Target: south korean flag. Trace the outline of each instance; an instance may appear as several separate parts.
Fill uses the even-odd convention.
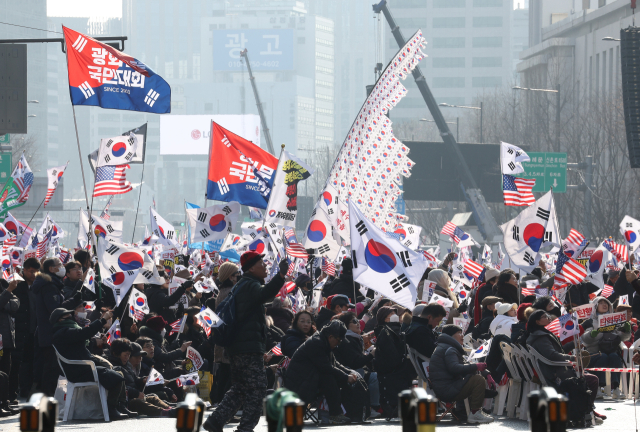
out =
[[[240,213],[240,204],[234,201],[221,205],[216,205],[204,208],[200,208],[186,209],[190,230],[190,239],[192,243],[204,241],[213,241],[225,238],[234,228]]]
[[[214,328],[219,326],[224,323],[218,315],[209,308],[206,308],[199,313],[195,316],[203,325],[203,327]]]
[[[528,154],[518,147],[514,145],[503,142],[501,142],[501,151],[500,155],[502,171],[503,174],[512,175],[522,173],[525,171],[521,163],[530,161]]]
[[[98,262],[100,266],[101,274],[107,275],[111,275],[118,272],[122,272],[140,270],[137,275],[133,283],[140,283],[160,285],[165,283],[164,278],[160,277],[154,262],[151,258],[144,250],[117,243],[100,241],[97,248]]]
[[[337,240],[339,237],[336,233],[334,236],[334,229],[326,213],[317,204],[312,213],[312,216],[307,227],[302,243],[305,249],[314,249],[318,252],[313,253],[317,256],[323,256],[328,258],[332,261],[336,259],[341,247]]]
[[[170,224],[163,218],[150,206],[150,219],[151,229],[153,233],[159,238],[158,243],[167,246],[173,247],[177,250],[179,247],[176,238],[176,232],[174,227]]]
[[[429,264],[423,254],[415,252],[402,245],[398,240],[389,237],[364,216],[354,203],[350,199],[349,206],[349,214],[354,280],[363,285],[370,287],[382,295],[407,308],[414,308],[417,295],[417,286]]]
[[[552,191],[549,191],[532,205],[524,210],[515,218],[500,227],[504,235],[504,246],[512,264],[525,271],[530,272],[536,267],[540,259],[539,251],[544,241],[550,219],[557,219],[555,213]]]
[[[112,165],[124,165],[129,163],[133,158],[136,153],[138,146],[138,137],[142,138],[142,136],[131,133],[130,135],[120,136],[102,139],[99,150],[97,163],[97,167]]]

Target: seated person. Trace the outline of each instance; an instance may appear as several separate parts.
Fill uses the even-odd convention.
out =
[[[558,337],[544,327],[552,322],[553,316],[544,310],[536,310],[530,316],[527,325],[527,346],[535,349],[537,353],[549,360],[554,361],[575,361],[575,356],[565,354],[560,341]],[[556,366],[548,365],[538,361],[542,373],[548,385],[552,386],[559,390],[561,382],[565,379],[577,376],[572,367]],[[584,375],[587,387],[591,392],[589,403],[592,407],[595,401],[598,387],[598,378],[590,373],[585,372]],[[596,414],[596,421],[599,425],[602,421]],[[586,420],[591,420],[589,416]]]
[[[165,378],[175,378],[183,373],[182,371],[174,366],[173,362],[184,359],[187,348],[191,346],[191,342],[183,342],[179,349],[171,350],[167,349],[167,342],[165,338],[167,322],[163,317],[159,316],[149,316],[143,326],[139,328],[140,335],[151,339],[154,345],[155,351],[154,355],[155,369],[159,371]]]
[[[143,355],[148,355],[141,348],[139,344],[130,342],[127,338],[112,340],[108,359],[113,366],[113,369],[123,374],[127,391],[128,407],[134,411],[152,417],[170,417],[174,415],[175,411],[170,408],[170,406],[161,401],[156,395],[145,395],[143,392],[145,385],[145,378],[139,378],[136,374],[133,367],[129,362],[132,358],[139,364]]]
[[[214,348],[210,343],[205,332],[200,323],[195,317],[202,309],[198,307],[190,307],[185,311],[187,314],[187,319],[184,332],[178,337],[180,343],[187,342],[191,342],[191,347],[199,353],[205,362],[205,363],[202,367],[203,370],[208,370],[210,365],[214,363]]]
[[[501,298],[493,296],[487,296],[481,301],[482,309],[482,316],[479,324],[474,327],[472,331],[472,337],[476,340],[480,339],[487,340],[491,337],[490,330],[490,326],[494,318],[494,312],[496,308],[495,304],[503,301]]]
[[[107,401],[110,420],[119,420],[137,416],[137,412],[128,415],[124,378],[121,372],[113,371],[110,363],[98,356],[92,355],[87,348],[90,338],[100,331],[112,315],[110,311],[103,313],[100,319],[93,322],[87,327],[81,328],[73,319],[74,311],[58,308],[51,313],[50,321],[53,326],[53,345],[60,355],[68,360],[91,360],[96,366],[99,383],[108,390]],[[86,382],[95,380],[90,368],[84,365],[70,365],[62,362],[65,376],[71,382]]]
[[[286,388],[295,392],[306,403],[312,403],[317,400],[318,394],[322,394],[326,398],[331,422],[339,424],[349,423],[350,419],[344,415],[341,406],[341,387],[357,382],[357,374],[353,371],[346,368],[336,361],[332,351],[338,346],[345,337],[347,330],[342,322],[334,320],[304,342],[295,352],[286,371],[284,384]]]
[[[303,343],[315,333],[316,329],[313,322],[313,317],[311,313],[307,311],[300,311],[295,316],[293,320],[292,327],[286,332],[281,341],[281,349],[283,354],[288,358],[292,358],[295,352],[299,347]]]
[[[487,368],[491,372],[491,376],[494,381],[500,382],[504,375],[508,370],[506,363],[503,358],[503,354],[500,342],[510,343],[512,339],[512,326],[518,323],[517,314],[517,304],[503,303],[496,303],[497,307],[495,312],[496,316],[490,326],[490,332],[493,336],[493,340],[490,349],[486,358]]]
[[[355,307],[355,305],[351,303],[349,299],[346,295],[339,294],[337,295],[333,295],[327,298],[326,307],[322,307],[318,313],[315,320],[317,329],[320,329],[330,321],[333,316],[345,312],[350,308]]]
[[[446,402],[461,402],[468,398],[471,413],[466,420],[470,423],[489,423],[494,421],[493,417],[483,413],[482,408],[485,397],[486,379],[481,375],[477,374],[478,371],[483,372],[486,368],[486,363],[469,364],[464,361],[465,352],[462,347],[463,339],[462,328],[454,325],[445,325],[439,338],[437,347],[431,357],[430,364],[430,379],[432,388],[439,399]]]
[[[266,308],[266,315],[273,317],[274,325],[277,327],[284,333],[291,327],[294,316],[294,314],[291,310],[292,305],[290,299],[286,298],[277,297],[272,301],[271,305]]]
[[[416,306],[413,311],[411,323],[405,333],[405,339],[410,348],[414,349],[423,356],[430,358],[436,346],[437,339],[434,330],[446,315],[446,310],[442,305],[435,303],[427,305],[421,304]]]
[[[151,369],[155,367],[155,362],[154,358],[155,354],[155,347],[153,342],[150,338],[142,336],[135,340],[141,346],[143,351],[147,353],[147,355],[141,358],[138,367],[134,369],[138,377],[148,377],[151,371]],[[155,385],[145,387],[146,394],[155,394],[162,400],[166,402],[174,403],[179,400],[173,390],[163,385]]]
[[[591,355],[590,367],[597,368],[623,368],[622,359],[618,353],[620,342],[628,341],[631,337],[631,324],[627,321],[621,326],[610,332],[600,332],[598,329],[598,320],[601,315],[613,313],[613,307],[610,301],[603,297],[598,296],[591,302],[594,306],[591,319],[585,320],[582,325],[585,330],[581,338],[585,348]],[[611,372],[611,380],[612,398],[616,399],[624,397],[620,388],[620,372]],[[594,375],[598,377],[600,382],[598,389],[598,397],[602,398],[602,393],[599,388],[606,384],[606,372],[594,372]]]

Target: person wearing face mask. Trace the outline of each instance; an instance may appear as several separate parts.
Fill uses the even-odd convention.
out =
[[[82,301],[75,309],[73,318],[80,327],[86,327],[90,324],[90,320],[88,319],[87,318],[87,313],[85,307],[86,303]]]
[[[376,317],[378,324],[374,330],[377,340],[375,354],[375,365],[380,384],[381,398],[381,406],[383,410],[383,418],[394,418],[398,416],[398,393],[411,387],[412,380],[416,378],[416,373],[406,354],[406,346],[400,335],[400,323],[396,307],[385,306],[379,309]]]
[[[81,293],[76,293],[72,298],[64,300],[63,291],[63,278],[67,272],[58,258],[50,258],[43,262],[41,271],[37,274],[31,289],[35,298],[38,343],[40,348],[40,356],[43,367],[39,390],[52,397],[56,390],[59,368],[55,351],[52,346],[53,324],[48,320],[55,309],[62,308],[73,311],[81,302]]]

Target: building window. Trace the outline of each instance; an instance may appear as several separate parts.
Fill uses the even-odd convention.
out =
[[[318,140],[327,142],[331,142],[334,140],[330,137],[322,136],[318,136],[316,135],[315,139]]]
[[[328,74],[333,74],[333,70],[332,68],[328,68],[320,66],[316,66],[316,71]]]
[[[330,47],[333,47],[333,41],[325,40],[327,39],[316,38],[316,43],[318,43],[318,44]]]
[[[442,17],[440,18],[433,18],[433,28],[465,28],[465,17]]]
[[[327,128],[332,129],[333,127],[333,123],[322,122],[316,121],[315,124],[318,127]]]
[[[472,57],[472,67],[502,67],[502,57]]]
[[[331,115],[333,115],[333,111],[334,112],[332,109],[328,109],[316,107],[316,113]]]
[[[472,77],[472,87],[477,88],[498,87],[502,85],[502,77]]]
[[[321,80],[317,80],[315,81],[316,85],[326,87],[333,88],[334,86],[333,82],[325,81]]]
[[[316,99],[320,99],[328,101],[333,101],[333,96],[329,95],[322,94],[318,93],[316,93]]]
[[[433,7],[436,8],[462,8],[466,6],[466,0],[434,0],[433,3]]]
[[[475,48],[489,48],[502,47],[502,37],[474,37],[472,40],[472,46]]]
[[[435,68],[465,68],[465,57],[432,57],[432,66]]]
[[[446,37],[438,38],[433,38],[433,48],[465,48],[465,37]]]
[[[490,16],[486,17],[473,17],[473,27],[478,28],[489,28],[502,27],[503,23],[503,18],[500,16]]]
[[[313,110],[313,104],[304,103],[302,102],[298,102],[297,105],[299,109],[306,110]]]
[[[465,77],[433,77],[433,88],[465,88]]]
[[[330,27],[325,25],[319,24],[317,22],[316,27],[316,29],[330,33],[333,33],[333,28]]]
[[[314,119],[305,117],[299,116],[298,117],[298,122],[302,124],[306,124],[313,125],[313,120]]]
[[[502,7],[503,5],[503,0],[473,0],[473,7]]]
[[[317,58],[321,58],[327,60],[333,61],[334,57],[333,54],[322,53],[320,52],[316,52],[316,56]]]
[[[396,8],[400,9],[405,8],[412,8],[416,7],[421,8],[419,7],[425,8],[427,5],[427,0],[403,0],[401,1],[393,4],[394,9]]]

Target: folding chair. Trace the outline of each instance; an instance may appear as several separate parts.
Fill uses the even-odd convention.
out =
[[[512,346],[505,342],[501,342],[500,346],[502,347],[503,357],[511,376],[509,382],[506,407],[507,409],[507,415],[510,419],[515,417],[516,409],[520,397],[523,378],[520,376],[520,372],[516,366],[514,356],[513,358]],[[499,414],[494,411],[494,414]]]
[[[430,389],[428,371],[430,362],[430,358],[427,357],[419,353],[419,352],[407,345],[407,351],[409,355],[409,358],[418,376],[420,382],[419,384],[431,395],[435,396],[435,394],[431,388]]]

